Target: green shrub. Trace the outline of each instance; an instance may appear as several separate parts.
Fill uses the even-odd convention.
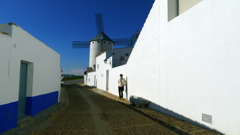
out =
[[[83,76],[74,76],[70,77],[65,77],[61,80],[63,81],[65,81],[74,80],[83,79]]]

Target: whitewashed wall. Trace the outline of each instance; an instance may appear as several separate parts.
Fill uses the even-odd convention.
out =
[[[240,122],[238,115],[240,111],[237,107],[240,100],[239,84],[240,80],[240,64],[239,60],[240,54],[240,38],[238,37],[240,30],[240,17],[238,14],[239,10],[238,6],[240,2],[236,0],[224,1],[226,0],[209,0],[203,1],[169,22],[167,20],[167,0],[156,0],[142,31],[138,41],[131,55],[127,66],[129,79],[129,90],[130,94],[134,94],[149,99],[157,105],[161,107],[165,108],[185,117],[219,131],[225,134],[240,134],[238,126]],[[202,121],[202,113],[212,115],[212,124]],[[146,81],[146,85],[139,85]],[[144,56],[140,55],[145,52]]]
[[[111,69],[112,63],[112,57],[109,57],[112,51],[110,50],[105,51],[103,54],[102,54],[97,57],[96,60],[96,72],[97,84],[97,88],[106,90],[106,70],[107,70]],[[106,63],[104,63],[104,61],[107,57],[108,58]]]
[[[60,84],[60,77],[61,73],[60,66],[60,55],[56,52],[34,37],[25,31],[20,27],[15,25],[1,24],[0,27],[0,94],[0,111],[1,109],[0,118],[0,133],[10,129],[16,127],[19,120],[26,115],[34,117],[37,114],[47,108],[57,103],[59,98]],[[19,107],[19,95],[20,73],[20,68],[21,62],[27,63],[28,67],[27,74],[27,79],[26,98],[25,96],[26,102],[21,102]],[[25,111],[24,112],[18,113],[19,108]],[[8,35],[3,34],[8,32]]]
[[[86,77],[88,78],[85,84],[91,86],[95,86],[100,89],[105,90],[106,90],[107,86],[107,70],[109,71],[108,88],[108,90],[113,92],[118,92],[118,89],[117,82],[115,79],[116,77],[117,81],[119,79],[119,75],[125,73],[124,69],[125,67],[124,65],[116,67],[112,68],[114,61],[119,60],[120,56],[125,56],[125,55],[127,52],[130,56],[132,48],[119,48],[117,49],[111,50],[107,50],[101,54],[96,57],[96,71],[92,72],[88,72],[87,76]],[[104,60],[107,59],[107,61],[105,64]],[[112,53],[114,52],[114,54],[112,57]],[[118,96],[118,93],[114,93],[117,94]],[[116,59],[113,58],[116,57]]]
[[[85,83],[86,85],[91,86],[95,86],[94,81],[94,74],[95,76],[96,72],[88,72],[86,76],[85,74],[86,78],[87,81]]]
[[[152,101],[155,102],[159,101],[159,97],[158,95],[160,94],[159,87],[159,57],[160,49],[159,51],[160,41],[160,34],[159,36],[160,27],[159,22],[160,24],[160,16],[158,15],[160,11],[159,9],[159,5],[155,3],[148,17],[148,18],[144,25],[140,35],[128,61],[126,71],[128,78],[128,89],[130,95],[134,95],[143,97]]]
[[[185,118],[219,131],[225,134],[239,134],[240,119],[238,116],[240,112],[238,105],[240,102],[240,69],[240,45],[240,24],[239,7],[240,1],[236,0],[204,0],[175,18],[168,22],[168,0],[156,0],[145,23],[138,40],[132,52],[128,62],[125,66],[117,67],[109,70],[110,81],[109,92],[118,96],[117,81],[121,72],[128,81],[128,96],[133,95],[140,96],[150,100],[153,103],[149,106],[158,110],[168,112],[177,117]],[[212,123],[202,122],[202,114],[207,114],[212,116]],[[104,89],[104,83],[100,88]]]
[[[1,73],[0,71],[1,77],[0,76],[1,81],[0,83],[1,89],[1,93],[5,93],[0,95],[0,104],[4,104],[18,100],[19,82],[20,62],[23,61],[30,63],[29,72],[32,72],[31,76],[33,77],[31,84],[31,91],[27,90],[27,96],[31,96],[30,97],[48,93],[60,90],[60,55],[35,38],[25,31],[20,27],[14,25],[10,26],[6,25],[0,25],[5,27],[0,30],[3,31],[7,29],[13,34],[9,35],[10,36],[0,34],[0,41],[1,47],[0,52],[1,50],[0,56],[1,66],[0,64]]]
[[[0,104],[5,104],[16,100],[17,96],[15,93],[15,91],[17,87],[11,84],[10,80],[13,80],[13,77],[9,76],[14,74],[12,70],[10,69],[14,68],[11,66],[11,57],[10,53],[11,53],[13,47],[13,43],[10,36],[0,34],[1,49],[0,50],[0,83],[1,89],[0,100]],[[9,72],[12,71],[11,73]]]

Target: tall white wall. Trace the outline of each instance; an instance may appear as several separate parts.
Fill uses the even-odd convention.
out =
[[[44,94],[49,93],[60,90],[60,77],[61,73],[60,66],[60,55],[51,49],[18,26],[12,25],[13,26],[3,25],[3,29],[1,26],[0,31],[8,30],[12,33],[8,36],[0,34],[0,62],[1,60],[0,69],[0,83],[1,89],[0,100],[0,104],[4,104],[9,103],[14,101],[18,101],[19,84],[20,66],[20,62],[23,61],[29,63],[29,73],[30,71],[29,79],[31,80],[27,87],[27,96],[31,97]]]
[[[168,22],[168,0],[156,0],[145,23],[137,42],[126,65],[117,67],[109,70],[109,92],[118,96],[117,81],[121,72],[128,81],[128,96],[133,95],[139,96],[148,99],[153,103],[149,106],[160,111],[170,112],[175,116],[187,118],[197,123],[219,131],[225,134],[239,134],[240,119],[238,116],[240,112],[238,105],[240,102],[240,69],[240,64],[239,60],[240,56],[240,39],[238,35],[240,35],[240,21],[239,10],[240,1],[236,0],[205,0],[200,2],[180,15]],[[202,114],[212,115],[212,124],[202,120]],[[104,86],[99,87],[104,89]]]
[[[33,86],[35,86],[35,91],[33,91],[32,96],[38,95],[59,90],[60,86],[59,84],[60,72],[61,72],[60,65],[60,55],[50,48],[43,43],[38,41],[36,38],[34,38],[25,31],[23,31],[19,29],[14,29],[14,33],[17,34],[21,35],[22,37],[18,36],[13,38],[18,41],[16,42],[21,45],[20,51],[19,49],[19,53],[20,59],[22,56],[22,60],[33,62],[34,70],[34,77]],[[21,53],[26,52],[27,47],[30,51],[27,53],[25,53],[25,56]],[[29,39],[28,41],[24,40],[22,39]],[[47,75],[47,80],[46,78]]]
[[[149,99],[154,102],[158,102],[159,100],[159,95],[162,93],[159,89],[159,85],[160,85],[159,81],[160,75],[159,77],[160,60],[159,62],[160,48],[159,50],[160,44],[160,27],[159,23],[161,22],[159,13],[160,11],[159,6],[160,6],[158,1],[155,1],[155,4],[154,4],[152,9],[149,14],[148,18],[145,23],[142,30],[140,35],[128,61],[126,71],[128,78],[128,91],[130,95],[134,95],[143,97],[147,99]]]
[[[200,2],[180,15],[168,22],[168,0],[156,0],[145,23],[137,42],[126,65],[114,68],[109,71],[110,81],[109,92],[118,95],[117,82],[120,73],[123,73],[128,82],[128,96],[133,95],[140,96],[150,100],[153,104],[149,106],[162,111],[168,111],[177,116],[183,116],[193,121],[219,131],[225,134],[239,134],[240,130],[238,127],[240,124],[238,103],[240,102],[240,69],[240,64],[239,60],[240,56],[240,38],[237,36],[240,35],[240,22],[239,9],[240,1],[236,0],[205,0]],[[212,123],[202,122],[202,114],[212,115]]]
[[[0,104],[3,104],[8,103],[11,101],[16,101],[17,96],[15,93],[16,88],[17,90],[18,84],[17,86],[11,84],[10,80],[14,80],[12,79],[17,76],[13,76],[11,75],[17,74],[12,71],[13,67],[11,59],[12,56],[11,56],[13,45],[13,43],[10,36],[0,34],[1,49],[0,50],[0,83],[1,89],[0,100]],[[15,82],[14,82],[12,83],[17,83]]]
[[[239,10],[238,6],[240,2],[236,0],[224,1],[226,0],[209,0],[201,2],[179,16],[168,22],[167,10],[167,0],[156,0],[142,31],[137,43],[131,55],[126,69],[129,77],[129,90],[130,94],[138,95],[149,99],[157,105],[169,110],[224,133],[225,134],[236,134],[240,133],[238,126],[240,122],[238,115],[240,111],[236,106],[240,101],[239,83],[240,79],[240,63],[238,59],[240,56],[239,38],[240,26],[238,25],[240,21]],[[212,124],[202,121],[202,113],[212,115]],[[145,83],[145,85],[139,85]]]

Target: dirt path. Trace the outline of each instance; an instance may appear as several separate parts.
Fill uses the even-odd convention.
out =
[[[155,135],[171,135],[178,134],[168,129],[173,129],[180,134],[196,134],[200,135],[211,134],[215,135],[220,134],[215,132],[183,121],[169,116],[165,114],[156,111],[149,108],[141,108],[130,106],[128,106],[129,102],[128,100],[119,100],[117,96],[111,94],[105,91],[99,90],[95,88],[86,87],[83,85],[70,85],[61,87],[60,96],[60,103],[54,105],[45,110],[38,114],[33,118],[31,117],[19,123],[18,127],[10,130],[3,133],[3,135],[79,135],[83,134],[87,135],[91,134],[98,135],[113,135],[133,134],[142,135],[148,134]],[[162,125],[169,127],[170,128],[163,127]]]
[[[93,93],[88,93],[84,92],[75,86],[73,87],[80,92],[83,96],[84,98],[90,106],[92,114],[93,115],[95,124],[97,128],[96,127],[96,131],[100,134],[107,135],[107,134],[112,135],[112,132],[110,128],[109,127],[108,123],[101,114],[103,114],[101,110],[98,105],[94,101],[89,98],[89,95]]]
[[[52,123],[48,127],[41,131],[33,132],[33,134],[48,135],[78,135],[85,134],[104,135],[108,135],[137,134],[144,134],[161,135],[159,134],[168,135],[173,135],[178,134],[151,120],[121,104],[116,101],[103,96],[96,93],[92,91],[88,88],[75,85],[65,86],[68,94],[68,106],[54,118]]]

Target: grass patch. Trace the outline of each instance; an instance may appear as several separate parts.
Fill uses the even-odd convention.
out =
[[[83,79],[85,77],[81,76],[73,76],[71,77],[65,77],[61,80],[63,81],[67,81],[74,80]]]

